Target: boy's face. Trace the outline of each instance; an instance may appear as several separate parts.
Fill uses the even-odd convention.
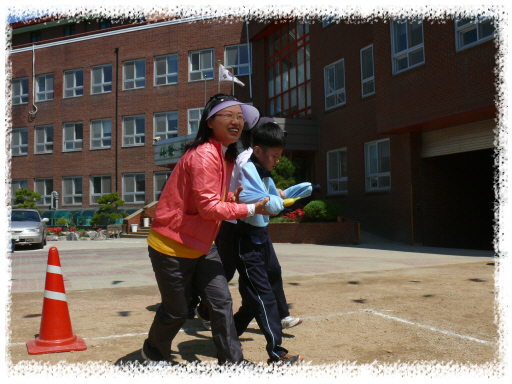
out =
[[[258,160],[259,164],[268,171],[272,171],[276,167],[279,162],[279,159],[283,151],[283,147],[266,147],[254,146],[253,151],[255,156]]]

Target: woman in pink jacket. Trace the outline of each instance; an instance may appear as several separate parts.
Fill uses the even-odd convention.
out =
[[[193,284],[207,304],[210,314],[213,341],[216,347],[219,363],[239,363],[243,361],[243,355],[234,324],[232,308],[232,301],[223,266],[214,243],[221,221],[248,217],[259,213],[266,214],[265,205],[269,198],[255,204],[238,204],[239,189],[235,194],[228,194],[231,176],[237,153],[236,144],[243,129],[251,129],[260,118],[257,108],[242,103],[232,96],[220,94],[211,97],[204,109],[196,138],[186,146],[186,151],[175,167],[163,190],[159,200],[148,239],[149,254],[161,296],[161,304],[158,308],[141,352],[145,360],[162,361],[171,360],[171,342],[187,319],[187,310]]]

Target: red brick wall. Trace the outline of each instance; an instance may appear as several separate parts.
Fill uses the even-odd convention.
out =
[[[268,228],[269,235],[273,243],[293,243],[316,244],[359,244],[359,223],[352,221],[346,221],[339,223],[271,223]]]

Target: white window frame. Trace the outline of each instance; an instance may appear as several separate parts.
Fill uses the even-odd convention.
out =
[[[11,181],[11,206],[15,205],[14,204],[15,198],[15,193],[20,189],[28,189],[28,180],[26,179],[14,179],[12,180]]]
[[[123,90],[143,89],[146,85],[146,58],[130,60],[123,62]],[[144,64],[144,77],[137,77],[136,68],[136,63],[143,62]],[[127,73],[126,69],[127,65],[130,65],[133,64],[134,70],[134,77],[129,79],[127,77]],[[127,87],[127,82],[133,82],[133,87]],[[143,85],[137,85],[137,82],[143,82]]]
[[[90,204],[98,204],[97,200],[103,196],[104,194],[108,194],[112,192],[112,179],[111,175],[91,175],[90,178]],[[100,186],[101,192],[99,193],[94,193],[94,178],[100,178]],[[104,190],[103,180],[109,179],[110,181],[110,190],[108,191]]]
[[[105,69],[109,67],[111,68],[111,79],[113,76],[113,64],[105,64],[91,67],[91,95],[95,94],[110,93],[112,92],[112,87],[113,81],[105,81]],[[101,82],[97,83],[94,83],[94,78],[93,71],[100,70],[101,72]],[[94,91],[94,87],[100,87],[102,91]],[[110,89],[107,88],[110,87]]]
[[[39,205],[48,206],[52,204],[53,180],[52,178],[37,178],[35,179],[34,180],[34,191],[40,194],[41,195],[41,199],[36,202],[36,205]],[[44,191],[38,191],[37,187],[38,183],[39,182],[43,181],[43,187]],[[48,190],[47,180],[51,180],[52,188],[51,187],[52,190]]]
[[[53,153],[53,140],[54,136],[53,125],[42,125],[40,126],[36,126],[34,129],[34,154],[44,154]],[[39,130],[44,130],[44,142],[40,143],[36,141],[39,139],[37,137],[37,131]],[[48,141],[48,130],[51,129],[52,133],[52,141]],[[39,151],[38,149],[38,145],[44,145],[45,149],[44,151]]]
[[[62,206],[77,205],[83,205],[83,176],[72,176],[70,177],[63,177],[62,182],[62,190],[63,194],[62,201]],[[67,180],[72,180],[72,191],[66,191],[65,184]],[[76,181],[80,180],[82,188],[81,193],[77,193],[76,188]],[[73,199],[71,203],[65,201],[69,198]]]
[[[90,140],[91,138],[90,146],[90,150],[107,149],[112,147],[112,118],[106,118],[104,119],[94,119],[90,121]],[[95,122],[99,122],[101,126],[101,137],[93,137],[93,123],[97,123]],[[110,122],[110,136],[105,135],[105,122]],[[110,141],[110,145],[103,145],[106,140]],[[99,146],[95,146],[95,142],[99,142],[100,144]]]
[[[81,69],[77,69],[64,71],[63,82],[63,98],[82,97],[84,92],[84,72],[83,68],[79,68]],[[66,75],[73,73],[73,84],[71,85],[66,83]],[[82,85],[77,85],[77,74],[81,71],[82,73]],[[66,96],[66,91],[72,91],[74,95],[70,96]]]
[[[154,138],[159,137],[162,141],[171,138],[178,137],[178,111],[172,111],[170,112],[162,112],[154,113],[153,118],[153,126]],[[165,116],[165,132],[157,132],[157,117],[162,117],[160,116]],[[169,120],[176,120],[176,129],[170,129],[169,127]],[[171,116],[176,118],[170,119],[169,117]]]
[[[200,81],[205,81],[204,74],[206,72],[211,72],[213,76],[205,78],[208,80],[215,80],[215,62],[214,64],[215,56],[215,52],[214,48],[206,48],[208,49],[197,50],[189,52],[189,70],[188,72],[189,82]],[[212,67],[205,68],[201,68],[201,53],[211,51],[212,63]],[[192,56],[195,54],[199,54],[199,70],[192,70]],[[192,80],[190,76],[194,73],[201,73],[201,78],[199,79]]]
[[[145,173],[128,173],[122,175],[123,193],[123,200],[128,204],[144,204],[146,200],[146,192]],[[126,176],[134,176],[134,192],[127,192],[126,189],[126,181],[127,183]],[[137,178],[143,178],[144,182],[144,191],[142,192],[136,190],[137,182]],[[137,200],[137,196],[142,196],[142,201],[141,199]],[[134,201],[129,201],[132,194]]]
[[[28,153],[28,130],[27,126],[22,128],[14,128],[12,129],[11,138],[11,152],[12,156],[26,156]],[[12,144],[14,143],[15,135],[17,136],[19,135],[18,139],[18,143],[21,143],[19,144]],[[22,143],[23,133],[24,131],[25,135],[26,143],[24,144]],[[16,148],[17,152],[18,153],[14,153]]]
[[[197,125],[199,129],[199,126],[202,114],[204,110],[204,108],[191,108],[193,109],[188,109],[187,116],[187,130],[188,134],[197,134],[197,130],[196,132],[192,132],[191,126],[191,122],[196,122],[197,120]],[[199,113],[199,119],[191,119],[191,113],[198,111]]]
[[[390,25],[391,31],[392,53],[392,66],[393,74],[401,73],[408,70],[425,64],[424,34],[423,27],[424,23],[421,19],[421,29],[422,41],[421,43],[411,47],[409,45],[409,26],[411,22],[410,18],[405,18],[401,20],[395,20],[391,21]],[[407,24],[406,33],[407,48],[406,48],[399,52],[395,53],[395,36],[394,29],[396,25],[402,23]],[[413,65],[409,65],[409,55],[417,52],[421,49],[423,52],[423,61]],[[399,70],[398,67],[398,62],[404,58],[407,58],[408,62],[407,67],[403,69]],[[411,21],[417,21],[416,19]]]
[[[36,76],[36,102],[40,102],[52,100],[54,99],[54,73],[50,73]],[[43,90],[40,89],[40,79],[44,78],[45,89]],[[49,80],[51,77],[51,89],[49,89]]]
[[[63,152],[79,151],[83,151],[83,122],[68,122],[63,124]],[[73,128],[73,140],[66,140],[66,128]],[[80,139],[77,138],[77,129],[80,124],[82,127],[82,138]],[[65,145],[69,143],[73,144],[71,149],[67,149]]]
[[[458,24],[460,20],[460,17],[455,17],[454,22],[455,29],[456,47],[457,52],[467,49],[493,39],[498,35],[496,27],[493,34],[489,36],[484,37],[480,37],[481,32],[480,27],[484,23],[493,21],[493,19],[489,17],[475,17],[463,18],[468,20],[466,23],[460,26]],[[477,35],[477,40],[471,44],[462,45],[462,38],[465,33],[470,32],[476,29]]]
[[[348,163],[347,149],[347,147],[336,149],[335,150],[327,151],[326,155],[327,163],[327,195],[343,194],[347,194],[348,190],[348,176],[341,176],[340,161],[340,153],[345,151],[347,161]],[[329,174],[330,166],[330,162],[329,158],[331,153],[337,153],[337,158],[336,162],[338,170],[338,173],[337,177],[330,177],[333,176]],[[340,182],[346,182],[347,186],[346,189],[340,190],[340,189],[333,191],[331,183],[337,183],[339,189],[339,181]]]
[[[162,171],[158,172],[154,172],[154,184],[153,182],[154,188],[154,199],[155,201],[159,200],[159,199],[164,187],[172,172],[173,171]],[[161,176],[162,175],[166,175],[166,181],[161,191],[157,190],[157,176]]]
[[[224,51],[224,67],[231,71],[232,67],[233,67],[232,75],[237,76],[242,76],[251,75],[252,69],[251,61],[252,55],[252,45],[250,42],[249,47],[248,55],[247,59],[248,59],[247,63],[237,64],[238,65],[233,65],[227,62],[227,49],[237,47],[237,58],[240,58],[240,47],[247,48],[247,44],[239,44],[235,45],[225,46]],[[247,73],[240,74],[240,68],[249,68]]]
[[[381,172],[371,173],[370,168],[371,165],[369,159],[370,152],[370,147],[375,146],[377,147],[377,168],[379,168],[379,162],[382,160],[378,157],[379,155],[379,151],[378,147],[380,143],[387,142],[389,143],[389,148],[390,164],[391,162],[391,153],[390,138],[369,142],[364,144],[365,168],[365,190],[370,191],[389,190],[391,187],[391,163],[389,166],[390,170],[385,172]],[[381,178],[386,178],[384,177],[389,177],[389,186],[385,186],[383,187],[379,186]],[[377,179],[377,187],[372,187],[370,183],[370,179]]]
[[[178,82],[178,74],[179,70],[178,63],[178,54],[168,54],[170,55],[158,56],[154,57],[154,86],[158,87],[164,85],[177,84]],[[164,74],[157,75],[157,61],[164,60],[166,69]],[[174,60],[175,58],[177,68],[177,72],[169,72],[169,60]],[[161,84],[157,84],[157,79],[162,79],[163,78],[165,82]],[[176,81],[169,81],[169,77],[174,77],[175,75]]]
[[[11,87],[12,87],[12,104],[17,105],[28,104],[29,80],[28,76],[23,78],[13,79]],[[26,93],[23,93],[23,82],[26,82]]]
[[[346,104],[346,91],[345,74],[345,70],[344,59],[341,59],[325,67],[324,68],[324,83],[325,105],[325,110],[329,110]],[[343,63],[343,87],[339,89],[335,89],[334,91],[328,92],[328,78],[327,71],[333,69],[334,76],[336,76],[336,72],[335,69],[337,64]],[[327,98],[333,96],[335,97],[335,104],[329,108],[327,105]],[[337,100],[339,95],[343,95],[343,101],[339,102]],[[334,83],[336,83],[336,77],[334,77]]]
[[[130,116],[124,116],[122,126],[123,124],[123,147],[141,146],[145,146],[146,124],[145,119],[145,115],[134,115]],[[134,119],[134,134],[128,135],[126,133],[126,123],[127,119]],[[142,134],[136,132],[137,125],[136,121],[142,118],[144,121],[144,131]],[[127,143],[127,139],[133,139],[133,143]]]
[[[375,94],[375,74],[374,57],[373,44],[370,45],[361,49],[360,52],[361,75],[361,93],[362,97],[366,97]],[[370,49],[371,49],[371,55],[372,73],[373,75],[366,78],[362,77],[364,76],[363,71],[363,52]],[[364,85],[372,82],[373,84],[373,92],[372,92],[365,94],[364,91]]]

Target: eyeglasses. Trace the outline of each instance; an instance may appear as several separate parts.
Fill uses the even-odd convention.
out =
[[[230,121],[235,120],[240,124],[244,124],[246,121],[245,117],[243,117],[243,115],[224,114],[223,114],[217,114],[214,116],[223,116],[226,121]]]

